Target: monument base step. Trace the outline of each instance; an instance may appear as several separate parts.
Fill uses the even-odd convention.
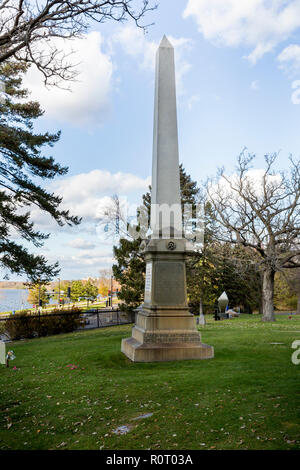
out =
[[[156,362],[184,360],[191,360],[210,359],[214,357],[214,347],[201,343],[146,343],[142,344],[134,338],[130,337],[122,340],[121,350],[132,362]]]

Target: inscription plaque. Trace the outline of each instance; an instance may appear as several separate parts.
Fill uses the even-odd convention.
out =
[[[146,265],[146,269],[145,288],[145,300],[150,300],[151,296],[151,292],[152,276],[152,262],[148,262]]]
[[[183,262],[172,262],[173,263],[167,262],[155,262],[155,277],[154,297],[155,303],[162,305],[170,305],[185,304],[186,300],[185,295],[184,268]]]

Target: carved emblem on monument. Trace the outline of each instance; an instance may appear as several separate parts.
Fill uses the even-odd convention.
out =
[[[166,246],[167,246],[167,249],[172,251],[176,249],[176,243],[173,241],[169,241]]]

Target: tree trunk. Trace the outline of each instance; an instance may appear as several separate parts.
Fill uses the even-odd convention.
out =
[[[262,321],[275,321],[274,308],[273,300],[274,294],[274,283],[275,271],[270,269],[264,271],[263,274],[262,300],[262,311],[263,315],[262,317]]]
[[[298,292],[297,297],[297,314],[300,314],[300,292]]]

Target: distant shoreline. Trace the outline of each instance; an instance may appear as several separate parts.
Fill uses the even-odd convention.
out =
[[[29,288],[27,287],[7,287],[3,286],[5,287],[0,286],[0,290],[26,290]]]

